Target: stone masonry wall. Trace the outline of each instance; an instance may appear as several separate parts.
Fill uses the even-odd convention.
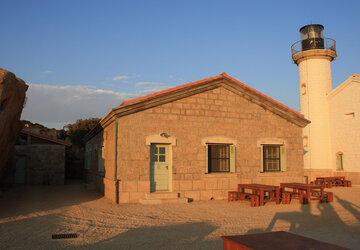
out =
[[[18,156],[22,155],[27,157],[26,166],[26,184],[39,184],[60,185],[64,184],[65,172],[65,145],[43,145],[37,144],[35,145],[31,145],[15,146],[16,154]]]
[[[116,123],[114,123],[105,128],[103,131],[92,138],[86,143],[86,151],[90,151],[92,156],[91,159],[91,169],[85,169],[85,174],[86,182],[94,186],[97,190],[107,198],[114,202],[118,201],[117,200],[117,187],[115,175],[115,142],[116,134],[115,127]],[[105,172],[98,172],[98,150],[100,146],[103,146],[103,150],[105,150],[105,161],[104,159]]]
[[[136,203],[150,191],[149,171],[149,163],[150,149],[145,142],[147,136],[156,134],[165,133],[177,139],[177,145],[172,147],[173,162],[172,191],[178,193],[183,197],[187,197],[196,200],[223,199],[227,197],[227,191],[236,189],[238,183],[250,183],[277,184],[290,181],[304,181],[302,138],[302,129],[296,125],[236,94],[222,87],[214,89],[140,112],[118,118],[118,145],[117,162],[118,166],[117,177],[119,181],[119,203]],[[217,136],[229,138],[236,141],[236,173],[216,174],[206,174],[206,153],[205,146],[201,144],[202,138]],[[283,140],[287,148],[287,172],[260,173],[260,150],[259,141],[269,139]],[[106,157],[111,157],[112,152],[107,152]]]

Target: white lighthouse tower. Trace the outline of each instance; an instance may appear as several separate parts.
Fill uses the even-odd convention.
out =
[[[332,90],[331,67],[331,63],[337,56],[335,43],[334,39],[324,38],[323,32],[324,28],[322,25],[314,24],[305,26],[300,29],[301,40],[292,45],[292,56],[293,62],[297,64],[299,69],[300,107],[301,113],[312,123],[303,129],[304,145],[304,163],[305,173],[311,180],[315,176],[324,175],[332,175],[332,167],[330,129],[330,117],[329,106],[327,96]]]

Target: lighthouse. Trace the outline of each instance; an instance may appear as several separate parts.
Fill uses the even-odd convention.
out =
[[[335,40],[328,38],[324,38],[324,26],[317,24],[305,25],[300,30],[300,36],[301,40],[292,45],[291,49],[293,62],[298,66],[299,71],[300,107],[300,112],[312,123],[303,129],[304,163],[305,174],[311,179],[316,175],[330,175],[332,172],[331,143],[330,132],[330,117],[329,104],[327,98],[328,94],[332,91],[331,66],[331,62],[337,57]]]

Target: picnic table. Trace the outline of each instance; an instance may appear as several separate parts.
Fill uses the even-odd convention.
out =
[[[238,249],[261,249],[265,250],[280,249],[301,249],[308,250],[312,249],[323,250],[337,250],[348,249],[336,245],[324,242],[306,237],[283,231],[274,231],[276,232],[271,232],[255,234],[240,235],[228,236],[220,236],[223,240],[223,250]]]
[[[238,192],[241,193],[247,193],[246,189],[247,190],[250,190],[251,193],[259,196],[259,206],[260,206],[264,205],[265,195],[265,193],[268,193],[268,199],[277,203],[275,204],[280,204],[280,191],[279,186],[266,185],[262,184],[238,184]]]
[[[300,203],[309,203],[311,199],[312,200],[316,200],[325,201],[324,196],[324,186],[322,185],[311,184],[295,183],[280,183],[280,188],[282,192],[286,192],[291,194],[292,196],[300,198],[299,199]]]
[[[351,187],[351,181],[345,180],[345,177],[343,176],[337,176],[333,177],[316,177],[315,184],[318,184],[326,186],[327,188],[331,188],[333,186],[338,186]]]

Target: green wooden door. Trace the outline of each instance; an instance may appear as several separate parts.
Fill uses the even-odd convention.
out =
[[[150,155],[150,192],[161,191],[165,191],[169,190],[169,146],[164,144],[151,144]]]

